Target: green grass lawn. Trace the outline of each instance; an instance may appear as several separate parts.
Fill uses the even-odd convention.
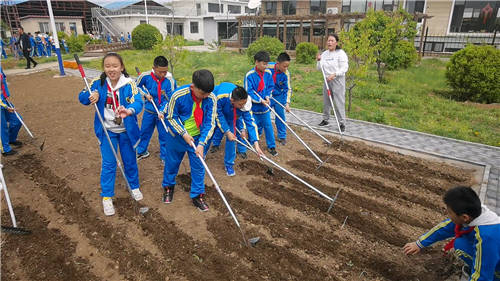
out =
[[[500,146],[500,105],[486,105],[458,102],[445,98],[437,93],[451,91],[446,84],[444,73],[446,63],[437,59],[423,60],[420,65],[404,70],[386,72],[387,84],[378,83],[375,69],[371,70],[363,86],[358,86],[354,88],[351,111],[346,114],[350,118],[369,121],[441,136],[496,146]],[[191,52],[185,61],[174,68],[174,76],[178,82],[178,86],[190,83],[192,72],[197,69],[206,68],[213,72],[217,83],[227,81],[242,85],[244,76],[252,66],[245,55],[232,52],[210,53],[203,53]],[[317,71],[314,65],[305,65],[292,62],[290,68],[293,92],[292,107],[306,109],[318,112],[322,112],[322,79],[321,72]],[[154,57],[150,52],[144,51],[129,50],[120,52],[124,59],[128,71],[134,75],[136,65],[143,71],[151,69]],[[101,61],[84,62],[86,66],[101,69]]]

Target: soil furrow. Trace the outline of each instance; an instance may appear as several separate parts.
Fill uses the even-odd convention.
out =
[[[33,181],[44,191],[49,199],[56,208],[57,212],[64,215],[70,223],[77,223],[80,228],[93,246],[100,250],[104,255],[111,259],[116,261],[119,268],[119,272],[129,280],[162,280],[166,277],[167,270],[166,266],[149,255],[149,253],[143,250],[136,249],[129,244],[125,236],[126,230],[123,228],[114,227],[100,218],[102,215],[95,212],[88,204],[81,194],[70,189],[67,185],[66,181],[58,177],[33,154],[28,154],[11,162],[12,165],[30,176]]]
[[[389,179],[395,182],[398,182],[410,188],[423,188],[437,195],[441,196],[449,187],[458,185],[459,184],[467,184],[468,181],[446,183],[450,186],[442,186],[442,178],[437,179],[428,177],[428,175],[421,176],[418,170],[414,170],[400,169],[400,166],[392,166],[380,165],[380,163],[373,163],[367,162],[362,159],[355,161],[351,158],[340,153],[328,153],[316,152],[321,159],[330,159],[327,164],[334,166],[346,167],[357,170],[361,170],[375,175]],[[307,156],[309,152],[305,150],[299,150],[298,152],[303,155]]]
[[[23,218],[23,228],[32,230],[31,235],[2,234],[2,258],[5,262],[13,255],[20,257],[23,271],[31,280],[76,280],[74,281],[101,280],[90,271],[91,266],[88,260],[75,255],[76,249],[76,243],[57,229],[48,228],[49,221],[36,212],[32,211],[29,207],[20,206],[13,209],[17,217]],[[2,262],[2,280],[12,280],[15,276],[10,276],[9,272],[4,270]],[[2,220],[7,221],[11,221],[7,211],[3,213]]]
[[[400,170],[408,171],[410,173],[414,172],[425,178],[426,177],[432,177],[453,182],[461,182],[469,180],[466,176],[464,176],[461,170],[450,166],[447,171],[443,171],[443,169],[437,169],[439,164],[429,162],[412,156],[399,154],[398,153],[385,151],[380,148],[370,146],[358,141],[342,141],[342,143],[337,139],[330,139],[332,142],[332,147],[338,150],[352,155],[358,158],[367,158],[388,166],[392,166]]]
[[[436,211],[440,211],[442,210],[441,206],[432,201],[429,201],[425,198],[421,196],[413,194],[408,194],[395,187],[389,186],[378,180],[369,178],[360,177],[344,173],[332,168],[324,166],[320,169],[316,170],[314,163],[307,160],[290,160],[287,164],[302,172],[309,173],[318,177],[324,178],[331,181],[342,185],[346,187],[366,192],[367,189],[371,189],[373,192],[382,193],[389,197],[401,202],[408,201]]]

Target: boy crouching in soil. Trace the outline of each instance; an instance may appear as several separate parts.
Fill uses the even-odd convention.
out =
[[[440,223],[423,235],[415,242],[408,243],[403,247],[405,255],[413,255],[419,253],[422,248],[429,246],[436,242],[453,237],[445,246],[443,250],[445,253],[451,249],[466,263],[470,270],[470,276],[469,280],[478,281],[496,281],[500,280],[500,218],[493,212],[489,210],[486,206],[482,205],[478,196],[470,187],[456,187],[447,191],[444,196],[443,200],[446,205],[449,218]]]

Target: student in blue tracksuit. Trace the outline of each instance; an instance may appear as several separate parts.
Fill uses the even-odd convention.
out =
[[[127,37],[128,35],[128,42],[130,43],[132,40],[132,38],[130,33],[129,31]]]
[[[8,156],[18,153],[10,146],[21,147],[23,142],[17,140],[18,133],[22,125],[21,123],[15,114],[13,108],[9,105],[8,101],[10,94],[7,83],[5,75],[3,71],[0,66],[0,88],[1,92],[0,96],[1,116],[1,133],[2,151],[2,155]]]
[[[47,57],[51,57],[52,53],[52,43],[48,34],[45,34],[44,41],[45,39],[45,48],[47,55]]]
[[[146,101],[145,106],[145,110],[142,121],[140,142],[137,148],[137,159],[139,160],[149,156],[148,147],[151,137],[156,127],[158,131],[158,135],[160,146],[160,159],[164,162],[166,151],[166,132],[152,103],[153,101],[158,109],[163,108],[174,90],[174,84],[172,80],[166,78],[168,71],[168,60],[163,56],[159,56],[154,59],[152,71],[142,73],[137,79],[136,83],[139,88],[143,89],[144,86],[147,89],[145,97]]]
[[[290,64],[290,56],[285,52],[278,55],[276,63],[269,63],[268,67],[270,68],[272,74],[274,85],[274,89],[272,93],[271,106],[282,119],[286,121],[285,111],[288,112],[290,111],[290,100],[292,93],[291,83],[288,68]],[[282,145],[286,145],[287,127],[279,118],[275,118],[275,123],[277,130],[278,136],[278,140]],[[276,102],[277,100],[281,105]],[[281,107],[282,104],[285,108]],[[275,99],[276,101],[272,100]]]
[[[96,104],[104,121],[104,129],[96,113],[94,121],[94,130],[99,142],[102,159],[101,175],[100,182],[104,214],[108,216],[115,214],[112,198],[115,194],[114,189],[117,163],[112,151],[104,130],[107,130],[114,148],[118,153],[117,146],[119,146],[119,151],[124,167],[125,174],[132,190],[132,194],[135,200],[141,200],[143,196],[139,189],[139,179],[135,148],[139,141],[140,132],[136,116],[142,111],[143,101],[134,81],[128,77],[121,56],[115,53],[108,53],[103,59],[103,67],[104,71],[99,78],[92,81],[90,85],[92,94],[85,89],[79,95],[80,102],[85,105]]]
[[[30,56],[32,57],[37,56],[36,47],[36,43],[34,38],[32,34],[30,33],[28,33],[29,38],[30,40],[31,48],[31,52]]]
[[[208,206],[204,199],[205,186],[204,184],[205,170],[201,161],[198,156],[204,157],[205,146],[212,135],[216,124],[217,107],[215,95],[212,92],[214,88],[214,78],[212,73],[208,70],[202,69],[194,72],[192,76],[192,84],[183,86],[177,89],[172,95],[167,105],[162,109],[162,113],[166,116],[167,123],[169,127],[169,132],[167,135],[167,146],[163,180],[162,185],[164,192],[162,201],[165,203],[171,203],[173,199],[174,189],[176,183],[175,179],[178,173],[179,167],[186,151],[188,154],[191,170],[191,187],[190,196],[195,207],[202,211],[208,211]],[[191,142],[196,146],[196,150],[191,146]]]
[[[213,138],[221,138],[224,134],[226,137],[224,162],[226,172],[228,176],[235,176],[234,165],[234,161],[236,156],[235,145],[236,134],[240,140],[244,142],[243,138],[249,140],[250,143],[254,145],[258,153],[263,154],[259,146],[257,128],[251,110],[252,105],[244,88],[240,87],[228,82],[224,82],[215,87],[213,92],[216,96],[217,100],[217,123],[218,127],[215,131]],[[239,151],[246,150],[244,146],[238,144]],[[236,131],[236,127],[242,133],[241,137]],[[207,146],[210,147],[210,140]]]
[[[275,148],[276,146],[270,111],[268,107],[270,104],[270,96],[274,88],[274,84],[271,71],[267,69],[267,65],[270,60],[268,52],[260,51],[254,55],[255,67],[246,74],[244,81],[244,86],[253,103],[252,110],[258,128],[259,136],[263,129],[265,131],[267,148],[270,154],[274,156],[278,154]]]
[[[112,42],[110,34],[108,34],[110,33],[106,34],[106,40],[108,44],[111,44]]]
[[[5,49],[5,44],[3,40],[3,39],[0,38],[1,52],[2,57],[5,59],[7,59],[7,55]]]
[[[500,281],[500,217],[485,206],[481,204],[480,200],[476,193],[469,187],[456,187],[447,191],[444,196],[443,200],[446,205],[449,218],[440,223],[419,238],[417,242],[407,243],[404,247],[405,254],[410,255],[416,254],[420,252],[422,248],[432,245],[433,243],[453,237],[453,239],[446,244],[443,250],[446,252],[452,249],[466,264],[470,272],[469,280],[478,281]]]
[[[69,53],[69,49],[67,44],[65,40],[66,39],[61,39],[61,43],[60,43],[64,49],[66,53]]]
[[[37,45],[37,50],[39,57],[45,56],[47,55],[44,49],[44,46],[42,36],[41,34],[37,32],[35,37],[36,47]]]

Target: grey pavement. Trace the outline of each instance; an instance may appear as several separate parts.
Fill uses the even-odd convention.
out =
[[[442,157],[484,166],[485,170],[483,181],[479,195],[483,203],[500,215],[500,148],[476,143],[469,142],[413,131],[380,124],[351,119],[347,120],[345,135],[351,137],[384,144],[414,151],[426,153]],[[335,134],[339,134],[337,126],[334,118],[330,118],[330,124],[322,127],[317,126],[322,119],[322,113],[313,112],[308,110],[292,109],[293,112],[312,127],[318,130]],[[97,77],[102,73],[94,69],[87,69],[86,67],[85,71],[88,78],[92,79]],[[287,121],[293,124],[300,125],[304,125],[287,113]],[[67,75],[80,76],[79,70],[65,69]],[[57,69],[57,64],[50,67]]]

